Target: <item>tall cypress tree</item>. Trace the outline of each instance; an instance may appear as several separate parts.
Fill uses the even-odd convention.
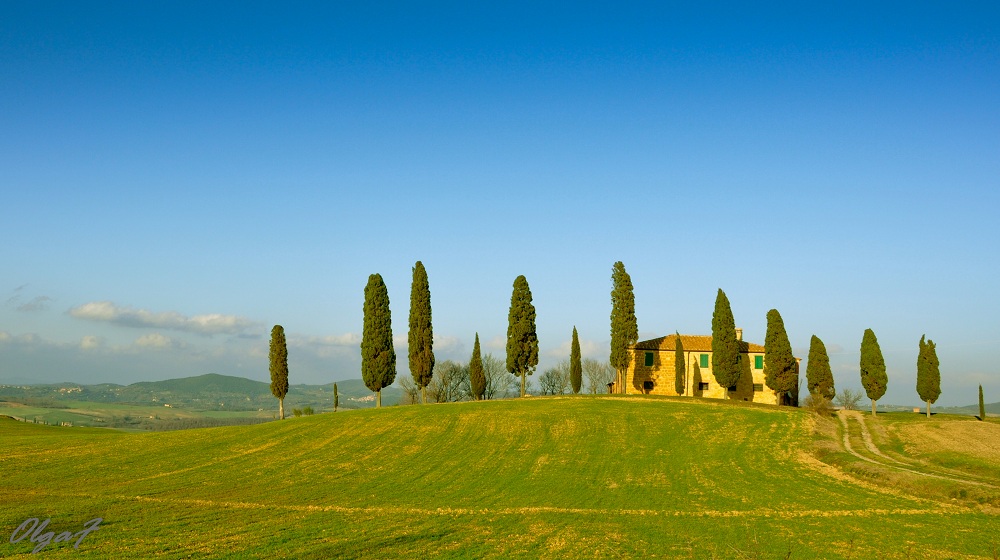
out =
[[[611,295],[612,304],[611,321],[611,339],[610,362],[612,366],[616,371],[616,388],[619,393],[626,393],[626,372],[631,360],[631,356],[628,351],[628,347],[635,344],[638,338],[637,322],[635,314],[635,309],[633,287],[630,277],[621,261],[617,261],[613,266],[612,278],[613,284]]]
[[[887,376],[885,362],[876,337],[871,328],[865,330],[861,346],[860,369],[860,376],[867,395],[872,401],[872,415],[876,416],[876,401],[884,395],[887,388]]]
[[[289,386],[288,379],[287,347],[283,328],[280,324],[272,327],[269,354],[271,385],[271,392],[279,401],[279,416],[281,420],[285,419],[283,401],[288,391]]]
[[[930,340],[925,341],[925,335],[920,339],[917,366],[917,391],[920,397],[927,405],[927,418],[931,416],[930,410],[931,404],[937,400],[941,393],[940,384],[940,374],[939,363],[936,353],[936,344]]]
[[[985,410],[984,397],[982,385],[980,383],[979,388],[979,408],[980,412],[979,419],[984,422],[986,417]]]
[[[778,404],[785,404],[790,392],[798,388],[798,370],[780,313],[775,309],[770,309],[767,314],[767,327],[765,339],[765,349],[764,372],[766,385],[778,394]]]
[[[339,406],[339,395],[338,390],[337,383],[334,383],[333,388],[333,396],[334,412],[336,412]]]
[[[361,344],[362,362],[362,376],[366,386],[376,394],[376,406],[381,407],[381,390],[393,383],[396,375],[396,357],[393,345],[391,323],[391,318],[387,288],[380,274],[371,274],[365,289],[363,334]]]
[[[486,389],[486,380],[484,372],[479,338],[476,332],[474,346],[469,364],[470,387],[474,400],[482,400]]]
[[[679,332],[675,332],[675,392],[679,395],[683,395],[685,391],[686,380],[685,375],[686,371],[685,364],[683,345]]]
[[[520,275],[514,281],[509,314],[506,349],[506,367],[509,372],[521,378],[521,397],[525,397],[526,389],[526,376],[531,375],[538,363],[538,341],[535,322],[536,315],[535,308],[532,303],[532,297],[528,283],[524,276]]]
[[[739,346],[736,336],[735,323],[728,298],[723,291],[719,288],[712,320],[712,357],[711,362],[714,378],[723,387],[728,399],[728,388],[735,386],[739,379],[740,374],[739,363]]]
[[[836,394],[832,372],[827,351],[823,342],[817,336],[812,335],[808,357],[808,361],[806,373],[809,393],[815,397],[825,398],[832,401]]]
[[[427,274],[422,262],[417,261],[412,271],[413,276],[411,287],[408,340],[408,361],[410,371],[416,386],[421,390],[421,402],[426,404],[426,387],[432,380],[435,361],[433,350],[433,336],[430,292]]]
[[[574,394],[578,394],[582,387],[582,361],[581,352],[577,329],[574,325],[572,336],[570,362],[570,380],[572,389]]]

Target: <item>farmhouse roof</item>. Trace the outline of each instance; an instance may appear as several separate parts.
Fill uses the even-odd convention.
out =
[[[679,335],[681,340],[684,351],[705,352],[712,352],[712,335]],[[673,334],[639,342],[633,347],[638,350],[656,350],[675,351],[676,339],[678,335]],[[747,352],[763,353],[765,350],[764,346],[740,340],[738,343],[740,347],[740,352],[749,353]]]

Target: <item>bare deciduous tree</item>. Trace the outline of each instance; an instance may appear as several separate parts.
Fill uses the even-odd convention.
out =
[[[569,388],[571,383],[570,374],[570,364],[568,360],[564,360],[553,367],[548,369],[539,377],[538,381],[542,395],[548,395],[565,394]]]
[[[512,389],[514,389],[516,378],[507,371],[505,363],[503,359],[496,357],[491,354],[482,355],[483,371],[486,381],[486,388],[484,394],[484,399],[505,398],[509,396],[513,396]]]
[[[403,404],[415,404],[421,402],[420,394],[421,392],[411,377],[400,376],[397,379],[399,385],[403,393],[400,403]]]
[[[615,371],[611,366],[609,362],[603,362],[593,359],[588,358],[583,360],[583,373],[587,380],[590,394],[607,393],[607,384],[613,381],[615,377]]]
[[[469,394],[468,370],[467,366],[451,360],[446,361],[435,364],[433,378],[426,390],[428,397],[437,402],[452,402],[467,399]]]
[[[837,395],[834,400],[834,402],[845,410],[857,410],[860,401],[862,397],[861,391],[854,391],[850,389],[842,389]]]

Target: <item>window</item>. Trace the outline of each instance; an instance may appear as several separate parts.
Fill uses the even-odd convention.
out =
[[[649,367],[653,366],[654,362],[654,354],[651,352],[645,352],[645,361],[644,363],[646,367]]]
[[[754,392],[762,392],[763,390],[763,384],[759,383],[755,383],[754,385],[753,383],[753,388]]]
[[[709,355],[707,354],[701,354],[700,357],[700,367],[703,368],[708,368],[709,366]]]
[[[758,355],[754,357],[755,370],[756,369],[763,369],[763,357],[764,356]]]
[[[704,391],[709,389],[709,383],[707,382],[700,382],[698,388],[700,391]]]

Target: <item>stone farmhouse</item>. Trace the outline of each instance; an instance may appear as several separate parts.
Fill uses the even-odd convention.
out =
[[[712,372],[711,357],[712,336],[708,335],[679,335],[683,346],[684,364],[684,396],[725,399],[740,400],[771,404],[788,404],[797,405],[797,391],[779,395],[765,385],[764,376],[764,366],[765,346],[742,341],[742,329],[736,329],[740,350],[740,365],[742,373],[736,386],[727,388],[719,385]],[[628,349],[632,357],[625,375],[625,387],[613,391],[628,394],[646,394],[676,396],[675,377],[676,334],[662,337],[639,342]],[[800,365],[801,359],[796,358],[796,366]]]

